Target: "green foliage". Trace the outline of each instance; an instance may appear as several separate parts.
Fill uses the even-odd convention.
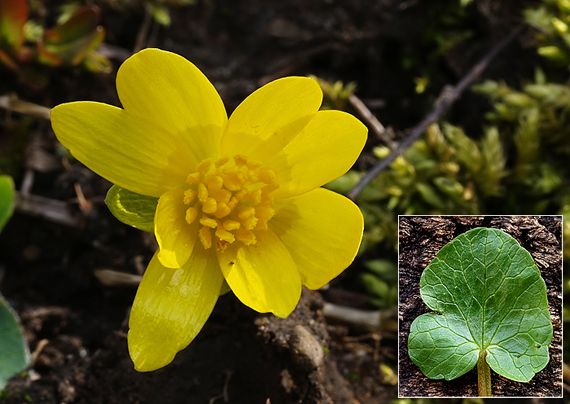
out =
[[[441,249],[423,273],[420,282],[421,297],[429,308],[441,314],[429,313],[417,317],[412,324],[408,344],[410,358],[428,378],[450,380],[459,377],[474,367],[482,351],[487,353],[486,361],[495,372],[515,381],[527,382],[549,362],[548,349],[553,333],[549,311],[545,284],[530,254],[512,237],[498,229],[477,228],[460,235]]]
[[[28,366],[30,359],[29,352],[17,315],[1,295],[0,296],[0,391],[3,390],[9,379],[16,374],[22,371]]]
[[[569,194],[569,190],[563,187],[563,179],[567,175],[566,160],[570,152],[570,139],[567,135],[570,124],[570,87],[566,84],[546,83],[543,73],[538,70],[535,83],[524,85],[521,92],[500,83],[489,81],[474,87],[476,91],[489,97],[494,102],[494,111],[487,114],[487,119],[499,126],[502,134],[511,139],[513,148],[516,153],[510,173],[504,184],[509,188],[510,196],[507,200],[510,205],[521,207],[525,207],[528,212],[543,213],[552,209],[553,205],[559,205],[561,196]]]
[[[154,232],[154,220],[156,208],[158,202],[158,198],[138,194],[115,185],[113,185],[109,190],[106,197],[105,202],[111,212],[116,218],[124,223],[143,231]]]
[[[540,7],[525,10],[524,15],[528,23],[537,29],[536,37],[538,42],[537,53],[542,56],[560,66],[567,66],[570,62],[570,0],[543,0]]]
[[[29,12],[26,0],[0,0],[0,63],[19,73],[23,80],[34,87],[41,87],[46,84],[47,79],[43,76],[40,70],[30,67],[39,64],[54,66],[74,66],[81,65],[89,70],[97,72],[111,72],[111,63],[107,58],[95,51],[103,41],[105,36],[105,29],[99,25],[100,11],[96,6],[87,6],[79,8],[65,8],[62,14],[65,18],[60,18],[57,25],[49,29],[45,29],[41,24],[29,19]]]
[[[0,233],[4,227],[9,219],[12,215],[14,207],[15,196],[14,185],[13,181],[11,177],[6,175],[0,175]]]
[[[0,391],[3,390],[6,384],[11,377],[26,368],[29,362],[29,351],[20,326],[18,318],[15,312],[0,294]],[[7,222],[12,215],[14,207],[15,199],[14,183],[11,177],[6,175],[0,175],[0,233]]]
[[[356,83],[352,82],[345,84],[341,81],[337,81],[333,83],[317,77],[311,76],[318,82],[323,92],[323,105],[321,109],[325,110],[329,109],[338,110],[346,110],[349,97],[353,94],[356,89]]]
[[[388,308],[396,305],[398,296],[397,280],[397,265],[395,260],[377,259],[365,261],[364,264],[368,271],[360,274],[361,280],[366,290],[369,297],[369,302],[373,305],[379,308]]]
[[[397,246],[397,214],[483,214],[487,213],[522,214],[545,214],[558,212],[562,209],[570,210],[570,189],[563,184],[568,172],[567,158],[570,153],[570,87],[566,84],[547,83],[542,72],[538,70],[535,82],[527,84],[519,91],[498,82],[487,81],[473,88],[490,99],[495,107],[485,116],[490,124],[479,136],[469,136],[460,128],[447,123],[432,125],[423,138],[416,142],[401,155],[360,194],[358,201],[365,218],[365,230],[362,251],[369,251],[381,244],[392,252]],[[353,171],[327,185],[336,192],[347,193],[362,178],[360,173]],[[376,147],[373,152],[380,161],[391,152],[387,147]]]

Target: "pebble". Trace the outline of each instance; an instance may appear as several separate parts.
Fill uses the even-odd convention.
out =
[[[313,334],[305,327],[301,325],[296,325],[292,332],[289,342],[293,356],[293,361],[304,370],[308,372],[312,372],[322,366],[324,362],[324,352],[322,347]]]

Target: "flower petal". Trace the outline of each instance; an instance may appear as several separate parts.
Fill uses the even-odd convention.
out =
[[[75,157],[92,170],[112,182],[126,189],[140,194],[157,197],[167,190],[184,185],[188,174],[196,167],[187,158],[191,155],[183,142],[158,128],[134,118],[121,109],[105,104],[93,102],[74,102],[57,106],[51,110],[51,120],[53,129],[58,139]]]
[[[154,224],[154,230],[157,241],[160,247],[158,254],[161,264],[169,268],[178,268],[185,264],[188,259],[191,255],[198,235],[198,221],[191,224],[186,223],[186,211],[188,207],[183,202],[184,194],[184,190],[180,189],[176,189],[163,194],[160,198],[157,206]]]
[[[300,133],[273,159],[266,163],[276,170],[280,187],[272,195],[277,199],[301,194],[321,186],[339,177],[348,171],[356,161],[366,142],[367,136],[367,127],[350,114],[340,111],[319,111]]]
[[[125,110],[143,120],[161,126],[165,131],[181,137],[186,143],[194,158],[193,167],[207,157],[215,158],[219,155],[220,139],[228,118],[222,100],[214,87],[201,71],[193,64],[180,55],[157,49],[145,49],[128,58],[121,66],[118,72],[116,81],[118,96]]]
[[[311,289],[321,288],[338,275],[352,262],[358,250],[363,232],[363,217],[358,207],[346,197],[322,188],[319,188],[299,196],[287,199],[276,205],[276,213],[269,223],[270,227],[286,246],[299,270],[303,284]]]
[[[314,79],[303,77],[287,77],[268,83],[247,97],[233,112],[226,127],[222,140],[222,155],[229,155],[243,154],[253,159],[264,161],[279,151],[297,135],[318,110],[322,102],[322,92],[318,84]]]
[[[218,258],[222,272],[228,284],[234,293],[242,303],[261,313],[270,312],[281,318],[285,318],[292,312],[299,301],[301,293],[301,282],[297,268],[287,249],[271,230],[267,230],[256,233],[257,241],[255,245],[247,246],[237,242],[229,245],[224,252],[218,252]]]
[[[219,296],[223,278],[214,254],[198,247],[192,256],[182,268],[173,269],[162,266],[155,253],[143,277],[135,298],[129,320],[128,349],[137,371],[149,371],[158,369],[170,363],[178,352],[186,347],[197,335],[210,315]]]

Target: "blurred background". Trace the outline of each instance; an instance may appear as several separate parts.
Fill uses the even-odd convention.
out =
[[[162,402],[215,403],[407,403],[415,400],[397,398],[398,215],[487,214],[561,215],[570,219],[570,0],[278,0],[106,0],[76,1],[0,0],[0,293],[0,390],[0,403],[139,403]],[[127,318],[139,278],[157,246],[153,236],[122,224],[109,213],[103,201],[110,184],[77,162],[56,140],[49,122],[49,109],[59,103],[80,100],[100,101],[120,106],[115,89],[115,73],[124,59],[146,46],[178,52],[198,66],[217,88],[230,113],[248,94],[267,82],[286,75],[316,76],[326,96],[322,107],[349,111],[370,127],[368,145],[351,171],[326,186],[355,199],[366,218],[362,247],[353,265],[323,290],[304,293],[300,306],[287,321],[257,314],[239,303],[231,293],[222,297],[201,335],[167,368],[147,375],[134,372],[126,348]],[[300,366],[290,338],[296,325],[306,326],[325,354],[324,364],[315,369]],[[361,179],[406,140],[414,127],[435,109],[435,121],[359,193],[351,192]],[[489,62],[448,110],[444,108],[455,86],[486,56]],[[570,239],[570,221],[564,223],[565,242]],[[483,402],[482,399],[457,399],[453,402]],[[449,399],[421,399],[425,404]]]

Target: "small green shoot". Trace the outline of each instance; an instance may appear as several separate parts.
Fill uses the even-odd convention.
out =
[[[11,177],[6,175],[0,175],[0,233],[4,227],[9,219],[12,215],[14,207],[15,194],[13,181]]]

